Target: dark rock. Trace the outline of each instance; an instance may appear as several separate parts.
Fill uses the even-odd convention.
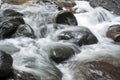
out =
[[[108,29],[107,34],[106,32],[107,37],[111,38],[116,42],[120,42],[120,25],[118,24],[114,25],[111,25]]]
[[[112,64],[102,61],[91,61],[93,62],[84,63],[86,64],[81,64],[78,62],[73,65],[72,66],[71,68],[73,72],[74,79],[77,80],[83,79],[84,80],[119,80],[120,78],[119,74],[120,75],[119,69],[120,71],[120,66],[116,66]]]
[[[118,15],[120,15],[120,1],[118,0],[90,0],[90,4],[94,7],[96,7],[100,6]]]
[[[4,17],[10,17],[17,16],[21,16],[22,18],[23,14],[11,9],[6,9],[6,11],[5,9],[3,13]]]
[[[77,21],[75,17],[72,12],[66,11],[63,11],[59,12],[56,16],[54,20],[55,23],[59,24],[72,25],[78,25]]]
[[[23,36],[28,37],[35,38],[34,32],[32,28],[28,25],[26,24],[22,24],[24,25],[20,25],[17,30],[13,35],[12,37],[18,37]]]
[[[9,21],[14,24],[18,26],[22,24],[25,24],[24,19],[21,17],[16,17],[9,20]]]
[[[50,13],[48,12],[44,13],[43,11],[42,15],[45,19],[47,21],[45,22],[49,24],[50,22],[50,24],[53,23],[57,24],[70,25],[78,25],[76,18],[73,14],[72,12],[68,11],[60,10],[62,11],[57,11]]]
[[[55,39],[58,40],[63,40],[67,42],[71,42],[76,44],[80,46],[83,45],[85,45],[94,44],[98,42],[97,38],[92,34],[90,30],[84,27],[72,27],[74,28],[69,28],[61,30],[61,32],[56,35],[58,36],[55,36]]]
[[[20,18],[15,17],[17,18],[12,18],[4,22],[1,22],[0,27],[0,37],[1,39],[10,38],[16,31],[19,25],[24,24],[26,23],[24,22],[23,18],[19,17]]]
[[[66,45],[60,44],[56,44],[54,45],[50,45],[49,52],[50,54],[49,55],[52,60],[57,63],[60,63],[68,59],[73,55],[75,54],[74,50],[70,47]]]
[[[36,77],[29,73],[21,71],[15,70],[13,72],[13,80],[37,80]],[[40,80],[41,80],[41,79],[40,78]]]
[[[11,74],[12,70],[12,65],[13,61],[12,57],[8,54],[4,53],[6,52],[0,51],[0,78],[7,77]]]

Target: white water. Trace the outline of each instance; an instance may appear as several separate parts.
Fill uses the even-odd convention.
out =
[[[53,26],[53,24],[45,24],[47,23],[45,17],[44,19],[42,14],[47,12],[52,13],[53,11],[44,5],[32,4],[28,6],[28,4],[26,5],[21,6],[4,4],[3,6],[2,4],[1,10],[3,10],[7,8],[11,8],[16,10],[25,14],[24,18],[25,22],[31,26],[35,32],[35,34],[37,37],[37,39],[23,38],[8,39],[0,41],[0,50],[3,50],[12,55],[13,59],[14,59],[13,66],[16,69],[27,72],[31,73],[37,76],[38,80],[42,79],[43,80],[52,80],[48,77],[49,78],[46,78],[47,72],[50,72],[51,74],[59,79],[58,75],[54,71],[55,67],[51,62],[48,57],[48,55],[46,51],[44,51],[44,50],[48,44],[49,45],[60,43],[64,44],[69,45],[68,43],[56,42],[52,41],[50,36],[51,36],[53,30],[52,29],[50,30],[51,32],[46,35],[49,35],[45,38],[39,38],[41,37],[40,30],[40,26],[44,27],[49,26]],[[80,54],[79,52],[78,54],[76,50],[76,55],[74,56],[69,60],[67,61],[68,63],[64,64],[55,65],[62,71],[63,75],[63,76],[62,80],[77,80],[73,78],[70,66],[74,65],[72,64],[70,64],[69,65],[69,61],[78,61],[81,63],[87,62],[89,61],[98,60],[111,61],[111,63],[115,63],[117,60],[119,63],[120,59],[120,45],[117,45],[113,43],[114,41],[108,38],[107,38],[105,34],[109,26],[113,24],[120,24],[120,17],[112,15],[111,13],[100,7],[95,9],[91,7],[90,6],[88,2],[83,1],[76,5],[77,9],[78,7],[79,12],[83,10],[88,11],[85,13],[78,13],[74,15],[76,16],[79,26],[84,26],[90,29],[98,39],[100,41],[96,44],[83,46],[82,47],[78,47],[76,46],[78,50],[81,50]],[[76,45],[70,44],[70,46],[74,46]],[[85,5],[80,6],[78,5],[83,4]],[[56,34],[59,32],[55,32]],[[42,76],[42,78],[40,77],[38,76]],[[54,33],[53,36],[55,36]],[[79,79],[82,80],[84,79]],[[4,45],[4,49],[3,47]]]

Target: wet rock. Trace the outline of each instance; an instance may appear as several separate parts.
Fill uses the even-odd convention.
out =
[[[12,68],[13,59],[12,58],[10,55],[5,53],[6,52],[0,51],[0,78],[7,77],[11,74]]]
[[[111,25],[108,29],[107,34],[106,32],[107,37],[111,38],[116,42],[120,42],[120,25],[118,24],[119,25],[115,24],[117,25]]]
[[[52,60],[57,63],[60,63],[68,59],[75,54],[74,50],[70,47],[66,45],[60,44],[53,44],[55,45],[50,45],[49,50],[49,55]]]
[[[56,16],[54,20],[55,23],[59,24],[72,25],[78,25],[77,21],[75,17],[72,12],[66,11],[63,11],[59,12]]]
[[[49,13],[50,12],[45,13],[42,13],[42,15],[45,19],[47,24],[48,22],[48,24],[51,23],[59,24],[68,25],[78,25],[76,18],[73,14],[73,13],[69,11],[65,11],[64,10],[55,12]]]
[[[10,17],[17,16],[21,16],[22,18],[23,14],[11,9],[6,9],[6,11],[5,9],[3,13],[4,17]]]
[[[10,22],[18,26],[22,24],[25,24],[24,19],[21,17],[15,17],[14,19],[14,17],[8,21],[10,21]]]
[[[17,18],[12,18],[8,20],[1,22],[0,27],[0,39],[10,38],[16,31],[19,25],[24,24],[26,23],[24,22],[23,18],[18,17],[20,18],[15,17]]]
[[[120,78],[119,74],[120,75],[119,69],[120,71],[120,66],[116,66],[112,64],[106,62],[100,61],[93,61],[91,62],[87,62],[89,63],[80,64],[78,61],[76,64],[72,65],[71,69],[72,69],[74,77],[75,80],[82,80],[80,79],[85,80],[119,80]]]
[[[96,7],[100,6],[118,15],[120,15],[120,1],[118,0],[90,0],[90,4],[94,7]]]
[[[13,70],[13,75],[12,79],[15,80],[37,80],[35,76],[29,73],[21,71],[15,70]],[[41,80],[41,79],[40,78],[40,80]]]
[[[16,31],[12,36],[13,37],[18,37],[22,36],[26,37],[35,38],[34,32],[32,28],[28,25],[26,24],[22,24],[24,25],[20,25]]]
[[[74,43],[80,46],[83,45],[85,45],[94,44],[98,42],[97,38],[92,34],[90,30],[84,27],[73,27],[65,29],[61,30],[58,34],[56,31],[56,33],[53,38],[53,39],[58,40],[62,40],[66,42],[69,42]]]

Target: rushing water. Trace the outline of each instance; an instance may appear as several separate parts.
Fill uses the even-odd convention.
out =
[[[14,9],[24,14],[24,19],[26,23],[30,25],[33,29],[35,33],[36,37],[36,39],[26,38],[21,37],[17,38],[1,40],[0,43],[0,50],[3,50],[12,55],[13,59],[14,59],[13,66],[16,69],[22,71],[28,72],[38,76],[43,76],[42,78],[45,80],[47,80],[46,75],[47,73],[45,72],[51,72],[52,75],[57,77],[58,79],[56,80],[59,80],[59,76],[58,78],[57,75],[54,71],[55,68],[51,62],[48,57],[47,51],[45,49],[50,47],[46,47],[49,45],[57,44],[59,43],[68,45],[71,47],[76,48],[73,50],[76,50],[76,55],[67,61],[68,63],[64,64],[58,64],[60,65],[55,64],[60,70],[63,74],[63,76],[62,80],[77,80],[72,75],[72,71],[70,66],[74,65],[68,62],[80,61],[81,63],[95,60],[101,60],[109,61],[113,62],[113,63],[117,61],[119,64],[120,54],[120,45],[117,45],[112,42],[114,41],[108,38],[107,38],[105,34],[109,26],[113,24],[120,24],[120,17],[118,16],[113,15],[108,11],[100,7],[96,8],[92,8],[89,4],[89,3],[85,1],[80,1],[82,2],[76,2],[77,4],[77,6],[73,8],[77,8],[78,13],[74,14],[76,16],[78,23],[79,26],[84,26],[90,29],[94,35],[98,38],[99,42],[97,44],[89,45],[84,45],[81,47],[79,47],[69,43],[65,43],[60,41],[52,41],[54,40],[50,37],[56,36],[57,33],[59,33],[59,29],[58,31],[53,31],[52,26],[55,24],[47,23],[47,21],[48,23],[50,18],[51,20],[51,15],[43,15],[46,14],[56,13],[58,12],[55,7],[51,7],[44,5],[41,3],[43,5],[36,4],[18,5],[20,6],[16,5],[4,4],[1,6],[1,10],[3,10],[9,8]],[[41,38],[41,33],[40,31],[41,27],[49,27],[49,30],[46,35],[46,38]],[[39,77],[38,77],[37,76],[38,80],[42,79]],[[83,11],[85,13],[79,13]],[[49,19],[46,18],[50,17],[49,18]],[[81,52],[78,51],[80,50]],[[84,79],[79,79],[82,80]]]

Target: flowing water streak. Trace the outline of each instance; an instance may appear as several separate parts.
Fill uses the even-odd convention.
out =
[[[51,24],[47,24],[46,20],[42,14],[48,12],[53,12],[51,11],[47,11],[45,7],[37,4],[32,4],[28,6],[26,5],[21,6],[4,4],[1,8],[1,10],[3,10],[7,8],[11,8],[16,10],[25,14],[24,21],[31,26],[35,32],[35,34],[37,37],[38,38],[34,40],[29,38],[22,38],[8,39],[0,41],[0,46],[8,46],[13,45],[15,50],[14,51],[8,50],[7,51],[8,48],[3,49],[10,54],[11,54],[14,60],[13,65],[14,68],[19,70],[28,72],[38,76],[43,76],[43,78],[44,80],[46,76],[46,72],[51,72],[52,75],[58,78],[56,72],[54,72],[54,69],[55,67],[51,62],[48,57],[48,54],[43,50],[46,45],[54,43],[51,39],[50,37],[40,39],[41,34],[40,33],[40,26],[52,26]],[[73,78],[70,66],[75,65],[73,64],[69,64],[69,62],[79,61],[81,63],[99,59],[104,59],[105,61],[113,59],[113,62],[120,59],[120,46],[112,43],[113,41],[105,36],[105,34],[109,26],[113,24],[120,24],[120,17],[115,16],[106,10],[100,7],[95,9],[91,7],[88,5],[90,3],[83,1],[82,0],[83,4],[87,4],[87,6],[82,6],[82,10],[85,9],[83,10],[87,11],[86,13],[82,13],[76,14],[75,15],[79,24],[79,26],[83,26],[87,27],[95,34],[99,41],[97,44],[91,45],[82,46],[80,49],[80,47],[76,47],[81,50],[81,53],[78,53],[69,60],[68,63],[64,64],[57,65],[57,66],[63,73],[63,80],[78,80],[74,78]],[[38,80],[42,79],[40,78],[42,77],[38,77]],[[80,11],[81,7],[80,7],[78,7]],[[63,42],[58,42],[61,43]]]

